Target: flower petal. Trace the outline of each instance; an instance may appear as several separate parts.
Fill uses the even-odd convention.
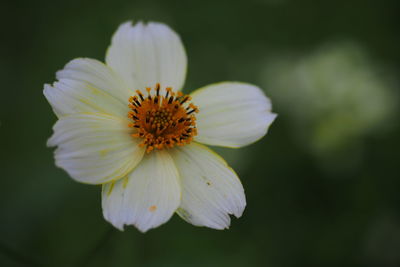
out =
[[[71,177],[80,182],[92,184],[97,184],[104,183],[119,179],[123,177],[128,173],[139,163],[143,156],[145,149],[138,146],[139,141],[132,137],[131,138],[132,128],[127,127],[130,121],[108,115],[96,113],[87,113],[83,114],[77,114],[61,117],[54,126],[54,134],[48,141],[48,146],[59,146],[55,151],[56,165],[64,169]]]
[[[180,173],[182,186],[182,198],[180,207],[177,212],[181,217],[193,225],[211,227],[209,228],[220,229],[228,228],[230,224],[230,219],[229,214],[233,214],[237,217],[241,216],[246,205],[244,190],[236,174],[221,157],[203,145],[195,143],[178,148],[171,154]]]
[[[123,231],[124,225],[135,225],[140,231],[145,232],[162,224],[169,220],[180,204],[181,191],[178,172],[171,157],[167,151],[158,151],[146,155],[138,166],[133,171],[130,175],[119,181],[103,185],[102,196],[102,200],[103,214],[106,220],[119,229]]]
[[[162,88],[171,87],[175,90],[180,90],[183,85],[186,76],[187,58],[183,45],[178,35],[166,25],[159,23],[149,23],[146,25],[140,22],[133,26],[130,21],[121,25],[112,38],[112,43],[107,52],[106,59],[106,63],[110,66],[123,77],[131,88],[144,90],[147,87],[153,87],[159,82]]]
[[[83,58],[79,58],[71,61],[65,66],[63,70],[57,72],[58,81],[53,86],[45,85],[44,90],[44,95],[52,106],[57,116],[60,117],[64,115],[85,112],[98,112],[126,117],[128,110],[127,106],[130,93],[123,81],[113,70],[97,60]]]
[[[276,114],[271,113],[271,102],[258,87],[249,84],[236,82],[222,82],[224,83],[213,84],[197,90],[192,95],[193,99],[193,103],[199,107],[200,112],[196,115],[198,131],[197,141],[205,144],[223,146],[236,148],[247,145],[256,141],[265,135],[271,123],[275,120]]]

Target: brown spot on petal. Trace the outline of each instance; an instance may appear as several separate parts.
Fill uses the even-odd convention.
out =
[[[149,211],[152,212],[156,211],[157,210],[157,206],[153,205],[149,207]]]

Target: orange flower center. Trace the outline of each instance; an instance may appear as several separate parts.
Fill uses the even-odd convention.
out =
[[[146,88],[147,96],[144,96],[140,90],[136,90],[137,95],[133,96],[129,98],[129,108],[132,110],[128,112],[128,117],[134,121],[129,126],[138,130],[132,136],[135,138],[142,138],[143,140],[138,146],[145,147],[148,153],[155,149],[171,148],[176,145],[181,146],[190,143],[197,134],[195,113],[198,113],[198,108],[190,102],[191,98],[189,95],[185,95],[181,92],[173,92],[171,87],[167,87],[165,96],[160,96],[160,85],[157,84],[153,93],[151,88]]]

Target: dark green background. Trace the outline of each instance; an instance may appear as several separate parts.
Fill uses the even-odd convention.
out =
[[[370,136],[365,139],[361,164],[348,171],[326,171],[313,156],[295,142],[287,118],[281,114],[264,139],[233,154],[224,149],[219,151],[238,172],[245,187],[248,205],[242,218],[233,220],[231,230],[221,231],[195,227],[175,216],[166,224],[145,234],[130,226],[123,232],[114,229],[104,220],[101,212],[100,187],[76,183],[63,171],[55,167],[52,152],[45,144],[56,119],[42,93],[43,83],[53,83],[56,71],[74,57],[89,57],[102,60],[111,37],[119,24],[127,20],[152,20],[167,23],[179,33],[187,50],[189,66],[186,87],[188,91],[210,83],[226,80],[238,80],[261,85],[260,73],[266,58],[282,50],[298,53],[309,53],[324,43],[339,40],[351,40],[361,45],[375,61],[398,75],[400,66],[399,1],[369,0],[311,1],[294,0],[200,1],[75,1],[2,1],[1,6],[0,78],[1,84],[0,123],[0,266],[373,266],[400,266],[400,194],[399,165],[400,131],[397,115],[391,122],[392,130],[378,137]],[[281,108],[276,104],[273,109],[279,114]]]

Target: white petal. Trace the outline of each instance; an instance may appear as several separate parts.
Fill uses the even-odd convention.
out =
[[[145,89],[145,87],[153,87],[159,82],[162,88],[171,87],[175,90],[180,90],[183,85],[185,79],[187,62],[186,54],[182,43],[178,35],[166,25],[159,23],[150,23],[146,25],[140,22],[133,26],[130,21],[121,25],[112,38],[112,43],[107,52],[106,59],[106,63],[122,76],[127,82],[130,88],[139,89]]]
[[[145,232],[162,224],[169,220],[179,205],[181,196],[178,172],[170,155],[165,151],[157,151],[145,156],[142,161],[133,171],[128,177],[116,182],[103,185],[102,196],[102,200],[103,214],[104,218],[122,231],[125,225],[135,225],[140,231]]]
[[[80,182],[94,184],[104,183],[116,180],[122,178],[134,168],[139,163],[143,156],[145,149],[138,146],[139,140],[131,137],[132,129],[128,127],[129,121],[126,119],[119,118],[108,115],[96,113],[88,113],[84,114],[77,114],[61,117],[54,126],[54,134],[48,141],[48,146],[58,146],[55,152],[56,165],[64,169],[71,177]]]
[[[213,84],[197,90],[192,95],[193,99],[192,102],[199,107],[199,112],[196,116],[197,120],[198,134],[196,141],[207,144],[230,147],[240,147],[255,142],[266,134],[270,125],[274,120],[277,114],[271,113],[271,105],[270,101],[258,87],[249,84],[234,82],[222,82],[224,83]]]
[[[130,94],[134,94],[134,91],[130,92],[127,88],[123,81],[113,70],[97,60],[80,58],[73,60],[67,64],[63,70],[57,72],[57,78],[59,82],[55,82],[53,86],[45,85],[44,94],[52,106],[58,117],[68,114],[84,112],[98,112],[126,117],[128,110],[127,106]]]
[[[237,217],[241,216],[246,205],[244,190],[236,174],[221,157],[203,145],[195,143],[178,148],[171,154],[180,173],[182,186],[182,198],[180,207],[177,212],[182,218],[191,223],[198,226],[204,226],[216,229],[221,229],[228,228],[230,224],[230,219],[229,214],[233,214]]]

